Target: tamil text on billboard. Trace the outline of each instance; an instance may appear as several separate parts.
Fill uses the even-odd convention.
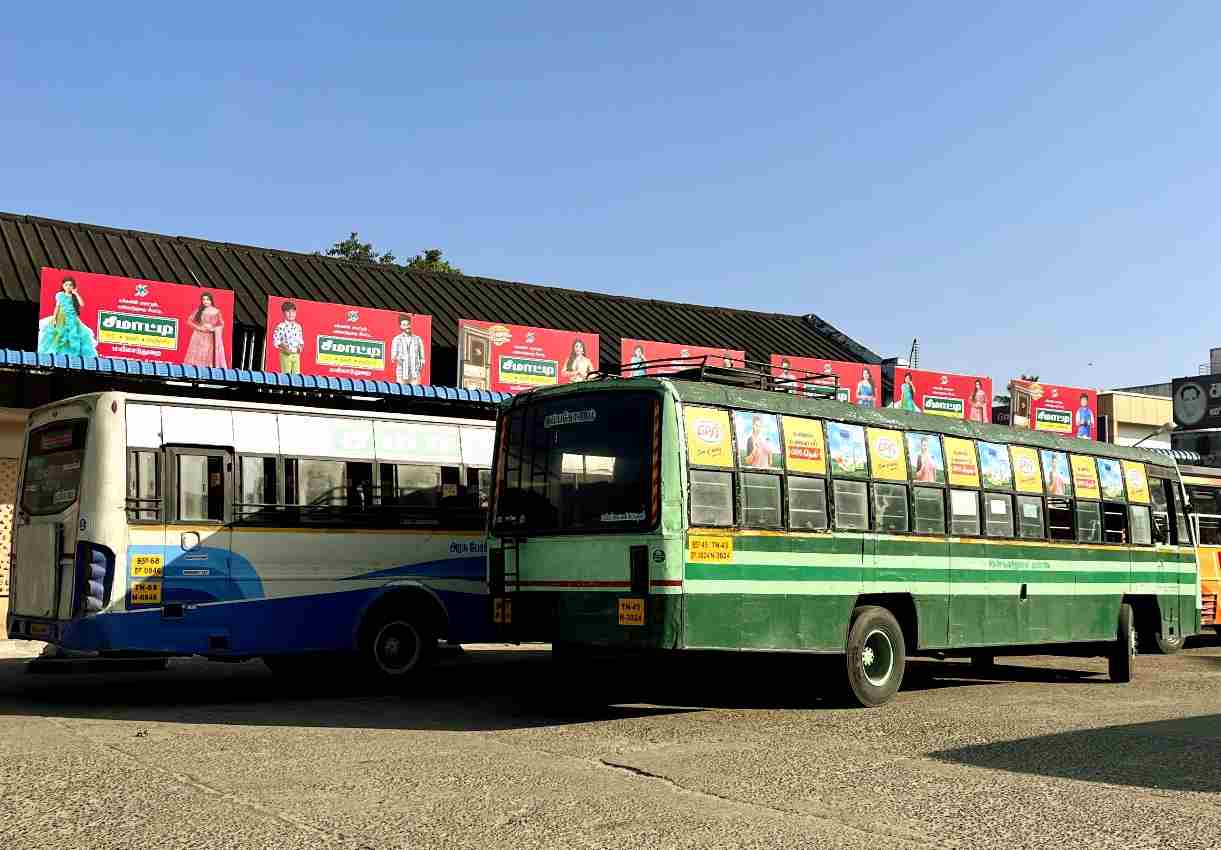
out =
[[[1175,424],[1184,429],[1200,429],[1221,427],[1221,375],[1215,374],[1177,378],[1172,381],[1173,415]]]
[[[745,351],[720,348],[695,346],[656,341],[622,338],[620,361],[623,376],[638,376],[646,374],[668,374],[687,368],[703,365],[733,367],[743,367],[745,360]]]
[[[265,368],[270,371],[398,382],[404,385],[430,384],[431,363],[431,316],[413,313],[270,296],[268,300]]]
[[[1073,436],[1084,439],[1097,439],[1098,396],[1096,390],[1047,384],[1035,381],[1014,380],[1009,383],[1010,400],[1009,423],[1012,427],[1052,432],[1064,436]]]
[[[75,355],[85,357],[114,357],[199,366],[224,367],[230,366],[234,298],[231,290],[217,289],[49,268],[41,269],[40,305],[37,351],[42,354]]]
[[[459,383],[462,387],[517,393],[541,387],[582,381],[598,368],[598,334],[593,332],[577,332],[463,319],[459,321],[458,360]]]
[[[901,409],[978,422],[991,422],[992,382],[988,377],[962,375],[897,367],[894,374],[893,406]]]
[[[807,395],[814,384],[829,385],[828,376],[834,376],[837,383],[837,396],[839,400],[866,407],[876,407],[880,405],[881,391],[881,371],[879,365],[875,365],[798,356],[772,354],[770,360],[773,376],[791,384],[794,392]]]

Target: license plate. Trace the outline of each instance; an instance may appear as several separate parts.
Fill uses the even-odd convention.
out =
[[[51,634],[51,629],[50,625],[43,623],[32,623],[30,626],[30,633],[32,637],[49,637]]]
[[[495,598],[493,601],[493,624],[512,624],[512,598]]]
[[[618,624],[622,626],[643,626],[645,618],[645,602],[643,598],[624,598],[618,600]]]

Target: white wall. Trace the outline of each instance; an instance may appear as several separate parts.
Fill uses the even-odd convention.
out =
[[[1147,436],[1157,429],[1148,425],[1116,422],[1113,443],[1120,445],[1130,446],[1147,437],[1149,437],[1139,444],[1143,448],[1171,449],[1170,437],[1168,433],[1151,437]]]

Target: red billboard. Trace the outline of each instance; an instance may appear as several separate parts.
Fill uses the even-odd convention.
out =
[[[575,332],[490,322],[461,319],[459,323],[458,358],[459,385],[463,387],[515,393],[551,385],[572,383],[584,380],[598,368],[598,334],[594,332]]]
[[[91,357],[112,357],[200,366],[229,367],[231,360],[234,295],[228,290],[48,268],[41,269],[40,305],[37,350],[39,354],[58,354]]]
[[[808,390],[803,389],[802,380],[834,375],[838,381],[837,395],[840,401],[867,407],[878,407],[882,391],[880,366],[875,365],[798,356],[771,354],[770,361],[773,376],[786,381],[793,381],[797,394],[808,394]]]
[[[991,378],[911,369],[904,367],[896,367],[894,377],[893,407],[903,409],[978,422],[991,422],[992,385]]]
[[[620,361],[623,376],[637,376],[647,374],[670,374],[685,368],[701,365],[699,358],[707,358],[706,365],[713,366],[743,367],[745,360],[745,351],[722,348],[695,346],[656,341],[622,338]],[[646,361],[681,361],[645,366]]]
[[[1020,380],[1012,380],[1009,385],[1010,397],[1010,423],[1012,427],[1027,428],[1086,439],[1097,439],[1098,394],[1096,390],[1083,388],[1063,386]]]
[[[397,311],[268,296],[265,368],[270,371],[396,382],[405,385],[430,384],[431,352],[431,316]]]

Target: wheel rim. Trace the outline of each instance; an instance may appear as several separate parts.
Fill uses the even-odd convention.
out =
[[[893,644],[884,630],[876,629],[867,634],[862,644],[860,659],[860,665],[863,676],[873,686],[882,687],[886,684],[894,668],[895,656]]]
[[[374,661],[383,672],[389,675],[402,675],[410,671],[416,664],[420,656],[421,646],[418,633],[413,625],[404,621],[393,621],[383,625],[379,630],[373,642]]]

